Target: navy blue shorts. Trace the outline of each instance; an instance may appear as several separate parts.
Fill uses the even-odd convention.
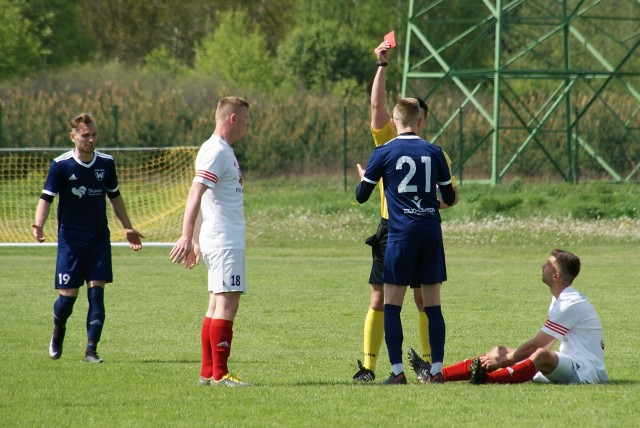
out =
[[[375,234],[369,237],[365,242],[367,245],[371,246],[372,256],[372,265],[369,280],[369,284],[376,284],[383,285],[383,277],[384,259],[387,245],[388,231],[388,220],[382,217]],[[410,288],[420,288],[420,283],[411,283]]]
[[[432,236],[427,238],[388,242],[385,254],[384,263],[383,281],[387,284],[406,285],[414,283],[425,284],[434,284],[444,282],[447,278],[444,248],[442,236]]]
[[[110,244],[106,246],[102,245],[99,247],[95,247],[86,249],[76,250],[63,249],[58,251],[56,263],[56,271],[54,283],[56,289],[73,289],[81,287],[85,282],[92,281],[102,281],[109,283],[113,282],[111,248]]]

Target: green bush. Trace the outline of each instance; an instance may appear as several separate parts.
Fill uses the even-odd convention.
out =
[[[523,199],[517,196],[497,197],[489,196],[479,200],[477,211],[480,217],[489,217],[497,215],[508,215],[523,204]]]

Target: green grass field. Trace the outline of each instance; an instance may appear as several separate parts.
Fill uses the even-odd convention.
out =
[[[361,355],[362,324],[368,298],[366,249],[358,245],[318,246],[302,249],[253,248],[248,254],[251,293],[244,297],[237,321],[230,368],[256,386],[239,390],[195,387],[199,364],[199,326],[206,303],[204,268],[189,272],[167,262],[167,248],[149,248],[136,255],[123,248],[114,249],[116,282],[107,293],[107,322],[100,350],[107,363],[95,367],[82,363],[86,301],[79,299],[69,325],[63,358],[53,362],[47,355],[54,291],[50,288],[55,248],[1,249],[3,286],[1,297],[1,352],[0,361],[2,426],[206,426],[382,426],[412,424],[436,420],[443,426],[481,425],[556,426],[636,426],[640,423],[637,360],[640,341],[637,312],[640,302],[636,288],[638,267],[637,246],[608,243],[571,248],[583,257],[584,271],[576,285],[588,295],[600,312],[607,340],[607,362],[611,383],[605,386],[548,386],[532,385],[474,387],[465,383],[427,386],[387,387],[381,385],[353,386],[349,380]],[[504,245],[448,246],[450,279],[442,292],[448,331],[446,362],[474,355],[496,343],[516,344],[534,334],[544,321],[549,295],[538,275],[549,245],[542,243],[524,247]],[[408,298],[404,313],[406,345],[418,346],[414,310]],[[381,379],[389,369],[386,358],[382,358],[377,371]]]
[[[575,285],[588,296],[600,314],[605,330],[609,384],[572,386],[543,385],[475,386],[464,384],[385,386],[378,384],[390,370],[384,347],[378,364],[376,384],[352,385],[351,376],[356,372],[356,359],[362,358],[362,329],[369,298],[368,273],[370,259],[368,247],[361,243],[376,223],[376,206],[349,208],[356,213],[337,212],[332,202],[315,195],[313,212],[271,209],[258,195],[248,202],[249,242],[247,257],[249,294],[243,297],[234,328],[234,346],[230,361],[231,371],[255,385],[247,389],[196,387],[199,368],[199,332],[207,301],[204,265],[189,271],[168,262],[169,248],[147,247],[138,255],[123,247],[114,248],[114,284],[108,286],[106,296],[107,319],[99,351],[106,364],[89,366],[81,361],[85,338],[86,299],[79,298],[69,322],[63,357],[53,362],[47,352],[52,322],[55,247],[0,248],[0,426],[87,426],[124,427],[131,426],[320,427],[329,426],[370,427],[435,425],[440,426],[640,426],[640,375],[637,362],[640,349],[640,293],[636,292],[640,270],[638,222],[511,219],[476,222],[450,219],[443,223],[450,281],[443,286],[443,311],[447,324],[446,364],[478,354],[497,344],[516,345],[534,335],[544,322],[550,297],[547,287],[540,281],[540,268],[552,248],[561,247],[581,256],[584,268]],[[414,304],[408,294],[403,313],[406,347],[419,345]]]

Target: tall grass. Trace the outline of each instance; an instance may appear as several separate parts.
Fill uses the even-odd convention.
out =
[[[271,93],[250,92],[226,85],[210,77],[191,75],[179,79],[163,75],[151,75],[110,66],[88,66],[56,75],[0,87],[0,98],[3,114],[0,130],[0,142],[3,147],[68,147],[68,119],[82,111],[93,112],[98,123],[102,146],[145,147],[200,145],[213,131],[215,103],[221,96],[238,95],[245,97],[251,104],[251,134],[234,148],[244,169],[263,176],[278,174],[301,174],[322,171],[339,172],[343,164],[343,142],[347,141],[347,164],[365,163],[372,149],[369,127],[369,94],[357,93],[344,98],[329,94],[275,92]],[[520,99],[511,101],[513,112],[503,106],[499,136],[498,163],[502,169],[517,152],[522,154],[505,176],[509,179],[515,177],[562,178],[569,169],[566,141],[566,117],[563,107],[553,112],[544,124],[533,120],[531,112],[537,112],[551,95],[542,88],[537,92],[518,93]],[[458,120],[454,110],[465,100],[456,92],[444,86],[429,98],[430,112],[425,136],[444,148],[450,155],[456,168],[462,167],[466,178],[489,178],[492,166],[491,124],[472,106],[464,107]],[[624,178],[635,171],[640,159],[638,128],[637,102],[619,87],[598,97],[572,130],[609,165]],[[577,168],[580,178],[612,180],[594,157],[583,146],[577,150]],[[573,101],[577,109],[589,105],[592,95],[589,87],[578,84]],[[479,93],[478,101],[488,105],[493,102],[489,93]],[[527,145],[522,144],[533,132],[534,124],[537,132]],[[456,118],[443,130],[444,125],[452,115]],[[523,128],[522,117],[530,128]],[[389,110],[395,100],[388,99]]]

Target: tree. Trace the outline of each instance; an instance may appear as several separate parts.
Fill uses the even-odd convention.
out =
[[[31,22],[29,30],[33,37],[39,41],[40,68],[57,67],[79,62],[85,62],[93,57],[92,44],[87,34],[81,31],[78,26],[78,6],[79,0],[25,0],[22,15]]]
[[[268,49],[271,53],[275,54],[277,47],[294,25],[294,6],[297,0],[215,0],[216,10],[221,11],[226,11],[230,10],[234,11],[241,10],[245,11],[249,20],[249,28],[256,28],[258,33],[262,34],[265,39]]]
[[[371,69],[361,66],[371,57],[366,46],[355,37],[353,30],[344,23],[335,21],[321,21],[315,24],[296,27],[287,37],[278,51],[279,62],[284,71],[302,84],[305,88],[314,90],[323,91],[334,88],[338,82],[342,82],[346,79],[352,79],[358,84],[364,84],[371,79]]]
[[[406,26],[406,19],[407,11],[406,0],[397,0],[393,2],[386,0],[326,0],[322,1],[314,0],[295,0],[295,23],[297,28],[311,26],[323,21],[330,21],[341,22],[349,28],[352,36],[368,45],[377,40],[381,40],[383,35],[392,30],[403,31]]]
[[[189,66],[194,64],[196,47],[212,28],[217,28],[217,18],[224,11],[246,11],[248,18],[248,28],[254,29],[265,38],[268,50],[273,53],[280,42],[293,24],[293,0],[280,0],[276,2],[265,0],[130,0],[124,1],[102,0],[83,1],[81,7],[85,29],[90,32],[96,47],[97,59],[116,60],[129,65],[141,65],[144,57],[155,49],[165,46],[171,57]]]
[[[39,46],[38,42],[29,31],[31,23],[25,18],[21,14],[24,1],[0,0],[0,78],[4,78],[16,76],[32,71],[36,68],[38,60],[38,54]]]
[[[168,73],[174,75],[178,75],[183,74],[187,71],[187,67],[174,56],[172,54],[170,50],[166,45],[159,46],[161,47],[156,48],[144,57],[144,62],[143,71],[148,74],[161,73]]]
[[[96,58],[103,60],[117,60],[128,65],[141,65],[144,56],[160,46],[167,46],[173,56],[186,63],[192,60],[194,41],[203,35],[206,23],[215,9],[209,2],[202,0],[131,0],[123,1],[101,0],[93,0],[81,2],[82,23],[86,31],[90,33],[96,48]]]
[[[375,60],[373,50],[387,32],[394,30],[400,47],[394,50],[393,66],[388,70],[388,87],[391,92],[393,87],[400,84],[400,72],[402,68],[403,36],[406,30],[407,0],[390,1],[386,0],[327,0],[320,2],[316,0],[295,0],[295,18],[297,35],[291,34],[279,54],[288,58],[282,58],[285,68],[298,68],[296,76],[304,78],[308,70],[317,73],[324,69],[330,69],[321,80],[326,80],[336,93],[344,93],[345,87],[352,91],[371,83],[375,70]],[[322,64],[316,69],[312,62],[314,58],[310,58],[304,68],[296,67],[294,55],[296,51],[291,44],[296,37],[299,45],[301,34],[306,33],[307,44],[310,42],[311,29],[316,28],[322,23],[331,22],[324,31],[338,31],[334,35],[340,43],[332,42],[326,33],[317,35],[331,45],[337,56],[336,61],[333,65]],[[339,29],[331,30],[330,26],[340,24]],[[313,86],[316,83],[307,82],[306,87]],[[346,63],[340,64],[345,56]],[[328,59],[317,58],[321,61],[328,61]],[[326,55],[334,55],[329,51]],[[341,44],[346,41],[346,45]]]
[[[245,11],[228,11],[217,15],[219,25],[211,35],[203,39],[200,46],[196,50],[196,62],[195,71],[216,74],[225,80],[247,88],[267,91],[274,88],[278,81],[273,63],[270,58],[265,39],[257,30],[249,31],[249,18]]]

